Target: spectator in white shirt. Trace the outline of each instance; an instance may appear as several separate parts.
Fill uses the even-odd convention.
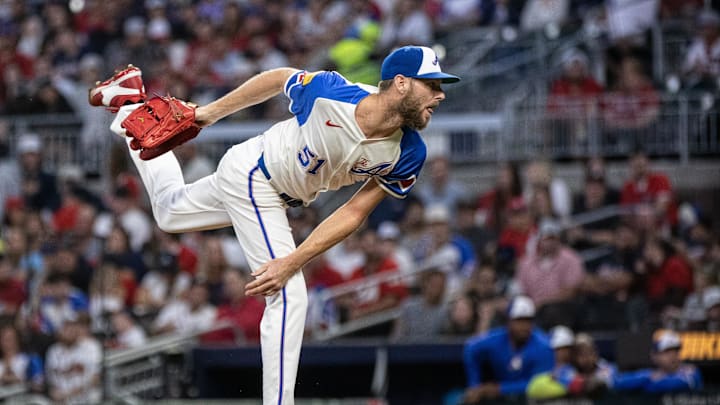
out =
[[[101,402],[100,377],[100,368],[102,357],[102,351],[99,342],[88,334],[84,321],[66,321],[58,334],[58,342],[52,345],[49,349],[46,356],[46,371],[48,382],[49,395],[54,402],[66,404],[95,404]]]
[[[709,10],[701,13],[698,18],[698,24],[699,34],[694,39],[688,50],[682,67],[685,78],[685,85],[690,88],[702,88],[717,89],[717,81],[720,77],[720,16],[714,11]]]
[[[147,340],[147,337],[145,332],[133,319],[129,314],[123,311],[115,313],[112,317],[112,324],[115,335],[115,340],[113,343],[113,348],[130,348],[139,347],[145,344]]]
[[[199,283],[195,283],[190,289],[187,295],[187,298],[174,300],[167,304],[160,312],[153,325],[153,333],[158,334],[171,333],[173,332],[187,334],[209,330],[212,325],[216,317],[216,308],[208,303],[209,294],[206,285]]]

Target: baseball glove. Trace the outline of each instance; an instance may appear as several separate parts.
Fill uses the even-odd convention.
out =
[[[152,98],[136,109],[122,122],[121,126],[126,129],[126,135],[135,138],[130,142],[131,149],[140,150],[140,159],[149,160],[167,152],[195,137],[200,132],[201,127],[195,123],[195,113],[196,105],[169,96]]]

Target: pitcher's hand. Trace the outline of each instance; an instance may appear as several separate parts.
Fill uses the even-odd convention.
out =
[[[251,274],[256,279],[245,286],[245,294],[249,296],[258,295],[271,296],[278,293],[284,287],[291,276],[295,273],[297,269],[294,265],[290,264],[286,258],[278,258],[267,262]]]

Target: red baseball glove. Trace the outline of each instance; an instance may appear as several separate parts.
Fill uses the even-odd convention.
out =
[[[195,137],[200,132],[201,128],[195,121],[195,113],[196,105],[172,97],[171,96],[152,98],[135,110],[122,122],[121,126],[126,129],[126,135],[134,138],[130,144],[131,148],[140,151],[140,159],[149,160],[167,152]]]

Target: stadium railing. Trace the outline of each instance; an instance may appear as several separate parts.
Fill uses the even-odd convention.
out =
[[[436,263],[421,264],[417,267],[408,271],[398,272],[388,272],[371,275],[359,280],[345,283],[318,291],[315,300],[311,300],[311,306],[316,306],[321,309],[334,307],[335,300],[348,294],[376,287],[384,283],[393,282],[407,283],[430,270],[436,268]],[[401,315],[401,308],[394,308],[354,320],[343,322],[333,316],[337,312],[327,312],[328,316],[321,322],[311,325],[309,338],[319,341],[326,341],[346,336],[354,332],[395,320]],[[625,206],[613,205],[591,211],[580,213],[567,219],[559,225],[563,229],[585,225],[633,212],[633,206]],[[578,252],[585,263],[591,262],[606,256],[612,252],[610,247],[600,246]]]
[[[616,157],[625,156],[636,143],[641,143],[650,154],[676,160],[685,166],[691,158],[720,155],[720,137],[718,133],[719,110],[711,95],[672,94],[663,96],[659,103],[657,117],[647,126],[640,128],[618,128],[599,114],[576,114],[570,117],[560,117],[550,114],[545,100],[533,100],[510,104],[501,112],[449,113],[436,115],[424,133],[428,144],[447,151],[455,163],[491,163],[500,160],[522,161],[541,156],[552,159],[579,158],[593,156]],[[65,115],[16,116],[0,118],[10,123],[10,149],[15,152],[18,137],[25,132],[36,132],[44,141],[44,162],[49,170],[57,170],[66,165],[83,166],[85,155],[77,140],[81,124],[75,117]],[[265,121],[250,121],[236,122],[224,121],[205,129],[197,140],[206,154],[216,160],[232,145],[261,133],[272,124]],[[108,131],[106,139],[109,144],[122,142]]]

